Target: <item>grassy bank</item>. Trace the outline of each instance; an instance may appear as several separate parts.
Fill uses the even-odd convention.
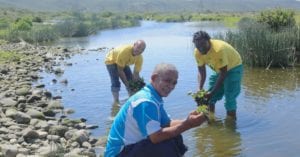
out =
[[[252,16],[252,13],[214,13],[210,12],[204,13],[191,13],[187,12],[185,13],[145,13],[143,16],[144,19],[149,20],[153,20],[163,22],[178,22],[197,21],[218,21],[223,22],[226,26],[231,27],[235,27],[238,21],[243,17],[247,16]]]
[[[139,25],[139,22],[142,17],[136,14],[125,15],[121,14],[117,14],[109,12],[97,13],[70,12],[52,13],[39,13],[21,10],[7,9],[0,11],[0,39],[6,40],[10,42],[17,42],[22,39],[27,42],[34,43],[45,42],[57,40],[58,38],[65,37],[81,37],[90,35],[95,33],[100,30],[107,29],[113,29],[117,28],[130,27]]]

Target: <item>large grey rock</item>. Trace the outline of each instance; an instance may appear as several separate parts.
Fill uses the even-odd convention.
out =
[[[23,136],[24,140],[28,143],[33,141],[32,140],[39,138],[39,134],[34,130],[31,129],[31,128],[27,128],[22,131]]]
[[[1,127],[0,130],[0,134],[7,134],[11,131],[10,130],[4,127]]]
[[[25,113],[28,115],[32,118],[43,119],[45,119],[45,117],[43,113],[34,109],[27,109],[29,110]]]
[[[16,157],[16,156],[18,153],[18,147],[15,145],[0,145],[0,147],[4,156],[7,157]]]
[[[12,108],[8,108],[5,113],[6,116],[9,117],[14,118],[18,111],[16,109]]]
[[[14,119],[17,123],[22,124],[29,124],[29,123],[31,119],[32,118],[28,115],[22,112],[17,112],[17,113],[14,117]]]
[[[49,130],[49,133],[53,135],[59,135],[60,137],[64,137],[65,133],[68,131],[68,127],[60,125],[56,125],[58,126],[51,126]]]
[[[21,88],[16,90],[16,95],[21,96],[25,96],[29,94],[30,94],[30,88],[24,87]]]
[[[53,100],[49,102],[48,109],[63,109],[63,107],[60,101],[58,100]]]
[[[62,150],[63,148],[57,144],[53,143],[50,144],[52,145],[49,145],[42,147],[37,150],[37,154],[44,157],[48,157],[59,156],[63,155],[64,150]]]
[[[13,107],[17,105],[17,101],[16,101],[11,98],[4,98],[0,100],[0,105],[4,106],[5,107]]]
[[[74,135],[73,135],[71,140],[76,141],[81,144],[84,142],[88,141],[89,139],[89,135],[87,131],[85,130],[78,130],[80,131],[76,131]]]

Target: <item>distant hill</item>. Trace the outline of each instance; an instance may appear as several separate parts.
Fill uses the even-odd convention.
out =
[[[279,7],[300,10],[300,0],[0,0],[0,7],[11,7],[16,8],[27,9],[35,11],[74,11],[78,10],[82,11],[99,12],[105,11],[120,12],[171,12],[194,11],[204,11],[233,12],[256,11],[264,9],[271,8]]]

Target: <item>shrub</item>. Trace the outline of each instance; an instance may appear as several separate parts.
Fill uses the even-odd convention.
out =
[[[32,22],[42,23],[43,21],[41,17],[34,17],[32,20]]]
[[[77,26],[75,25],[77,25],[75,21],[71,19],[68,19],[61,22],[58,22],[55,27],[55,30],[63,37],[71,37],[75,34],[77,30]]]
[[[271,29],[275,31],[279,31],[280,29],[288,26],[292,27],[295,26],[296,21],[295,20],[294,16],[295,14],[294,12],[290,10],[286,10],[278,8],[279,9],[276,9],[264,11],[261,12],[257,19],[259,23],[266,23]]]
[[[14,24],[14,26],[13,24],[14,29],[22,31],[27,31],[31,29],[32,28],[32,24],[31,20],[30,20],[27,18],[20,18],[22,19],[17,19]]]

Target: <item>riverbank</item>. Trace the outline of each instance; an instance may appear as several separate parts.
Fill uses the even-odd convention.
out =
[[[0,156],[11,157],[20,157],[29,155],[52,156],[88,156],[92,157],[96,156],[95,146],[98,140],[91,136],[89,129],[97,128],[97,126],[89,125],[85,124],[86,118],[72,119],[68,118],[68,114],[75,112],[71,109],[65,109],[61,101],[61,96],[53,94],[45,89],[45,85],[36,83],[40,79],[39,72],[45,70],[58,75],[63,73],[63,70],[56,66],[62,64],[73,65],[67,64],[65,60],[73,55],[81,52],[81,49],[70,49],[58,47],[35,46],[23,42],[15,44],[0,44],[0,51],[9,51],[20,54],[24,57],[19,60],[0,63],[0,144]],[[67,79],[63,81],[51,80],[55,83],[67,83]]]

